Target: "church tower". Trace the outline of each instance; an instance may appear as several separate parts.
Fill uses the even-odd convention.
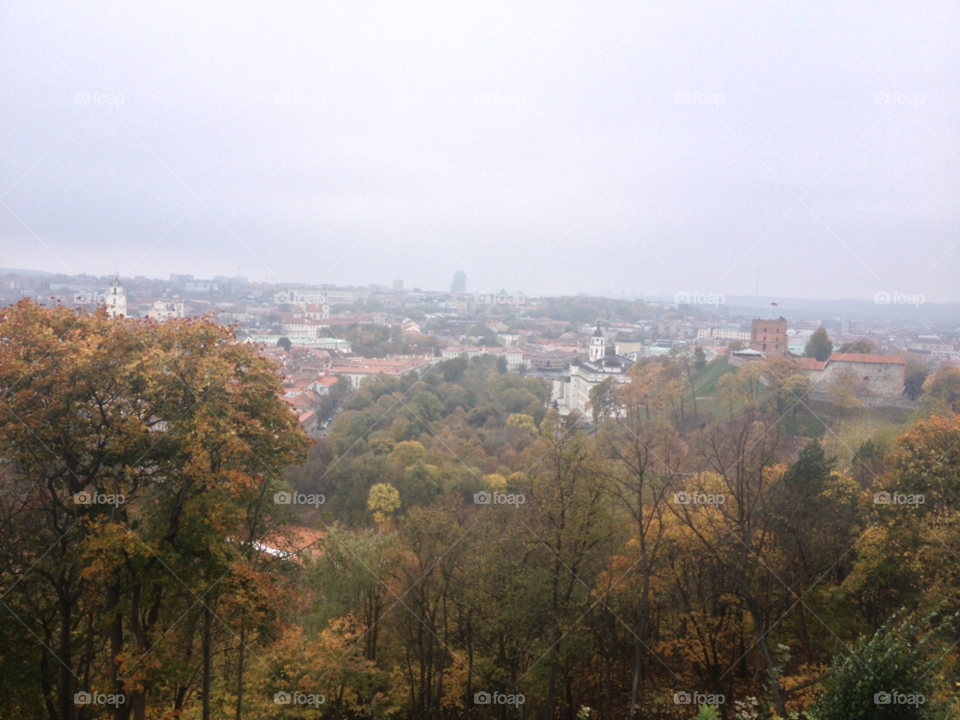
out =
[[[598,320],[596,329],[591,338],[590,351],[590,362],[602,362],[606,354],[606,346],[605,337],[601,329],[599,320]]]
[[[117,276],[111,284],[106,297],[106,304],[108,316],[113,320],[119,316],[124,317],[127,315],[127,307],[125,291],[124,287]]]

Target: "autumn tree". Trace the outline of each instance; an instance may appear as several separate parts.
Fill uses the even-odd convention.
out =
[[[10,607],[28,631],[23,642],[42,641],[59,661],[52,666],[45,655],[37,672],[37,698],[44,697],[49,718],[75,719],[74,692],[93,688],[125,694],[127,701],[113,715],[141,720],[197,681],[187,667],[161,662],[194,646],[189,628],[204,635],[200,652],[185,654],[199,674],[208,697],[214,623],[237,622],[252,608],[241,602],[218,608],[221,583],[239,582],[254,605],[270,578],[246,571],[254,544],[270,520],[273,490],[282,469],[302,459],[309,443],[292,414],[277,397],[283,389],[271,363],[259,357],[254,347],[236,343],[230,329],[203,318],[161,323],[108,319],[104,311],[89,315],[64,308],[44,309],[27,300],[0,311],[5,341],[0,347],[0,388],[4,394],[0,424],[0,453],[4,460],[2,512],[13,534],[29,542],[5,547],[3,574],[13,582]],[[166,632],[177,616],[192,612],[203,615],[199,623],[184,622],[173,639]],[[109,639],[106,648],[94,638],[98,635]],[[32,568],[26,578],[16,568]]]
[[[922,398],[925,411],[929,414],[947,414],[960,412],[960,369],[950,366],[944,366],[934,374],[927,377],[923,384],[923,393]]]

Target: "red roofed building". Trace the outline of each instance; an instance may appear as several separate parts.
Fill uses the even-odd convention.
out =
[[[802,358],[796,361],[799,367],[808,371],[816,391],[829,392],[829,386],[844,376],[851,378],[854,382],[858,394],[898,398],[903,395],[906,364],[904,358],[898,355],[855,354],[851,353],[833,353],[827,361],[820,362],[810,358]]]
[[[320,555],[322,542],[328,537],[326,532],[301,526],[287,526],[277,530],[273,531],[255,545],[258,550],[282,559],[294,559],[301,563],[306,555],[315,560]]]

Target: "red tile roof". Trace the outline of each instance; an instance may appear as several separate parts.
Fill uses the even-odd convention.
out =
[[[895,355],[862,354],[848,353],[833,353],[829,359],[829,362],[854,362],[865,363],[906,365],[907,364],[903,357]]]
[[[819,361],[814,358],[807,358],[799,358],[795,360],[796,364],[800,369],[807,370],[823,370],[826,364],[826,361]]]

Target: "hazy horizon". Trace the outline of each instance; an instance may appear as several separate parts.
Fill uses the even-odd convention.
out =
[[[239,6],[227,10],[171,4],[124,9],[93,3],[49,13],[30,3],[5,7],[0,24],[4,164],[0,171],[1,265],[55,272],[164,276],[175,273],[308,283],[387,284],[400,277],[408,288],[448,289],[454,270],[465,271],[469,290],[522,290],[528,294],[671,295],[680,291],[825,299],[871,299],[876,292],[922,293],[929,302],[958,302],[960,160],[957,52],[954,34],[960,11],[954,4],[740,7],[610,5],[598,10],[564,5]]]

